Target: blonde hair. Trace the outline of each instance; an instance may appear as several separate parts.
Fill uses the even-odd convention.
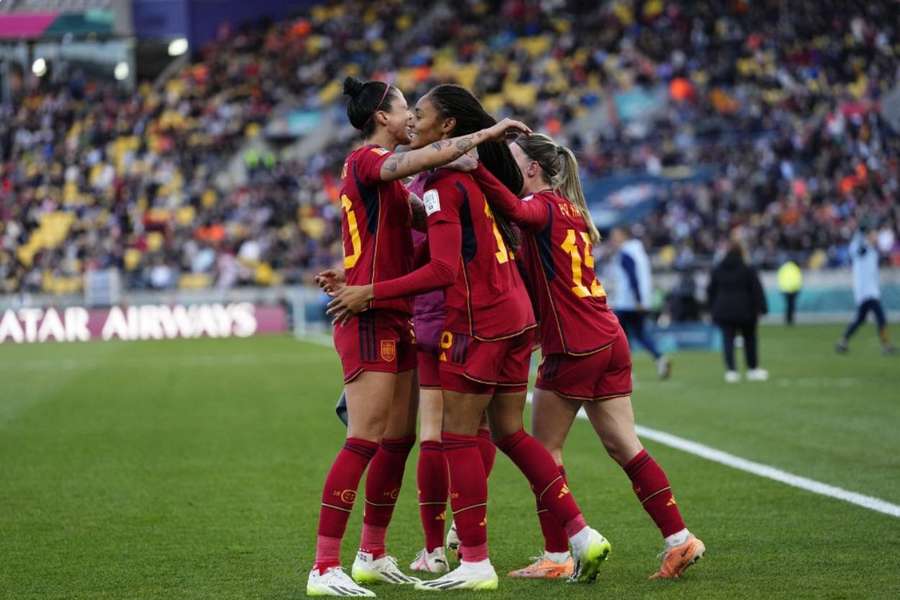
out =
[[[543,178],[554,190],[564,197],[578,209],[583,219],[593,243],[599,242],[601,237],[591,217],[581,184],[577,159],[572,151],[567,147],[557,144],[548,135],[537,133],[517,137],[516,142],[526,155],[540,165],[543,171]]]

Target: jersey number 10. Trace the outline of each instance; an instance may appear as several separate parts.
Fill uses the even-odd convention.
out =
[[[574,229],[568,229],[566,237],[561,245],[562,249],[570,255],[571,259],[573,282],[571,289],[578,298],[595,297],[604,297],[606,293],[594,274],[594,259],[592,253],[590,235],[586,232],[581,232],[579,237],[577,233]],[[583,284],[582,264],[589,269],[590,277],[590,288]],[[576,241],[580,237],[584,242],[583,261],[581,252]]]

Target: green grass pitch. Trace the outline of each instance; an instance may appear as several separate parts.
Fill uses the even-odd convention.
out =
[[[339,366],[333,350],[285,337],[256,339],[0,346],[0,599],[304,599],[306,575],[312,561],[320,487],[344,431],[331,410],[341,387]],[[501,579],[500,590],[479,596],[499,598],[900,598],[900,520],[732,469],[648,441],[647,446],[668,473],[689,527],[707,542],[708,555],[679,582],[647,582],[662,542],[634,497],[623,473],[608,459],[585,421],[576,423],[566,457],[572,488],[589,521],[611,540],[614,550],[595,586]],[[718,354],[678,353],[672,381],[656,382],[648,356],[637,354],[635,405],[638,422],[801,475],[898,504],[900,496],[900,358],[880,356],[871,326],[858,333],[848,356],[836,356],[831,348],[840,326],[762,329],[762,362],[773,374],[770,382],[725,385]],[[541,547],[529,486],[501,454],[490,485],[490,539],[493,562],[501,574],[521,565]],[[422,544],[415,501],[414,452],[389,538],[389,550],[407,565]],[[343,551],[348,568],[359,535],[360,509],[356,507]],[[377,587],[383,598],[420,598],[413,590]]]

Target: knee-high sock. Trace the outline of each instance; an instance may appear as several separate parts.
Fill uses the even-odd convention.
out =
[[[443,545],[443,540],[446,517],[446,508],[448,492],[448,470],[441,443],[434,441],[422,441],[420,445],[420,451],[417,469],[417,481],[419,508],[420,516],[425,537],[425,546],[428,553]]]
[[[545,543],[545,551],[556,553],[567,552],[569,547],[568,537],[564,528],[558,520],[541,501],[536,499],[537,513]],[[567,485],[567,480],[564,467],[559,466],[559,470],[560,474],[563,478],[563,482]]]
[[[672,492],[665,472],[645,450],[641,450],[638,454],[627,463],[623,468],[632,482],[634,491],[643,507],[657,525],[663,537],[667,537],[684,529],[685,525]]]
[[[316,552],[316,568],[322,572],[328,568],[340,565],[340,545],[357,493],[357,489],[362,475],[378,448],[378,443],[356,438],[348,438],[343,447],[338,453],[326,478],[323,490],[318,529]]]
[[[561,523],[570,538],[586,526],[583,516],[555,462],[549,452],[536,440],[522,430],[503,438],[497,444],[498,448],[508,455],[529,481],[538,501]]]
[[[479,429],[478,434],[478,448],[481,455],[485,473],[489,479],[494,465],[497,448],[494,444],[491,438],[491,433],[489,429]]]
[[[385,555],[385,537],[402,484],[406,461],[415,441],[415,436],[393,439],[383,439],[369,467],[365,489],[366,499],[360,548],[364,552],[371,553],[375,559]]]
[[[478,562],[488,557],[486,512],[487,504],[487,481],[478,447],[477,436],[460,435],[444,432],[443,437],[444,452],[448,466],[450,481],[450,501],[457,530],[460,540],[460,554],[466,562]]]

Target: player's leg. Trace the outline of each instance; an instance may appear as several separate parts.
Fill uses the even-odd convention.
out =
[[[360,479],[376,452],[385,429],[392,400],[397,376],[391,373],[370,371],[362,371],[351,381],[345,384],[349,422],[345,442],[335,459],[325,481],[319,520],[316,550],[316,564],[310,575],[309,588],[328,584],[324,580],[329,570],[340,566],[340,547],[348,519],[354,504]],[[341,573],[341,577],[350,580]]]
[[[567,484],[566,474],[563,466],[562,451],[568,433],[581,405],[580,401],[566,399],[549,390],[535,388],[532,403],[532,436],[549,451],[558,467],[563,480]],[[537,514],[544,540],[544,552],[527,566],[508,573],[512,577],[554,579],[570,576],[574,570],[574,563],[569,552],[568,537],[564,528],[540,499],[536,498]]]
[[[419,512],[425,539],[425,546],[410,566],[411,570],[440,573],[449,570],[443,546],[448,490],[448,472],[441,442],[441,433],[443,417],[443,401],[441,389],[430,387],[419,387],[420,450],[417,471],[417,481]],[[435,376],[437,374],[437,358],[430,355],[426,358],[434,361]],[[420,372],[422,372],[422,357],[424,353],[420,353]],[[431,383],[427,375],[426,382]]]
[[[886,317],[880,300],[873,300],[873,311],[875,315],[877,328],[882,348],[882,352],[885,354],[891,354],[895,352],[895,349],[891,343],[888,333]]]
[[[754,320],[741,325],[741,330],[744,341],[744,347],[745,359],[748,366],[748,371],[746,375],[748,381],[764,381],[768,380],[769,375],[767,370],[759,367],[759,361],[758,350],[759,346],[758,327],[758,322]]]
[[[463,375],[442,370],[441,374],[444,408],[442,441],[449,473],[450,487],[450,502],[460,541],[461,557],[460,566],[439,578],[417,584],[417,590],[440,591],[459,589],[480,590],[497,589],[498,579],[488,557],[487,534],[487,481],[478,446],[478,430],[482,415],[491,398],[491,388],[466,379]]]
[[[722,334],[723,350],[723,358],[726,366],[725,381],[731,383],[740,381],[740,376],[736,369],[735,358],[734,354],[735,344],[736,328],[733,323],[725,322],[718,322]]]
[[[536,497],[562,525],[572,546],[576,561],[573,577],[582,582],[588,582],[596,579],[600,566],[609,554],[610,544],[597,531],[588,526],[558,466],[546,448],[524,431],[522,417],[525,401],[525,390],[495,394],[488,411],[492,432],[498,448],[506,454],[527,478]]]
[[[415,371],[409,370],[398,374],[384,434],[377,451],[370,464],[366,478],[365,495],[366,506],[358,555],[353,568],[353,578],[362,583],[388,582],[393,583],[415,583],[414,579],[408,578],[397,570],[391,560],[383,561],[389,573],[379,567],[379,560],[386,556],[385,539],[402,483],[407,458],[415,441],[415,432],[417,403],[413,388]]]
[[[847,327],[840,341],[837,343],[835,348],[838,353],[844,353],[848,351],[849,345],[849,341],[856,331],[864,322],[871,305],[871,300],[866,300],[859,305],[854,319]]]

